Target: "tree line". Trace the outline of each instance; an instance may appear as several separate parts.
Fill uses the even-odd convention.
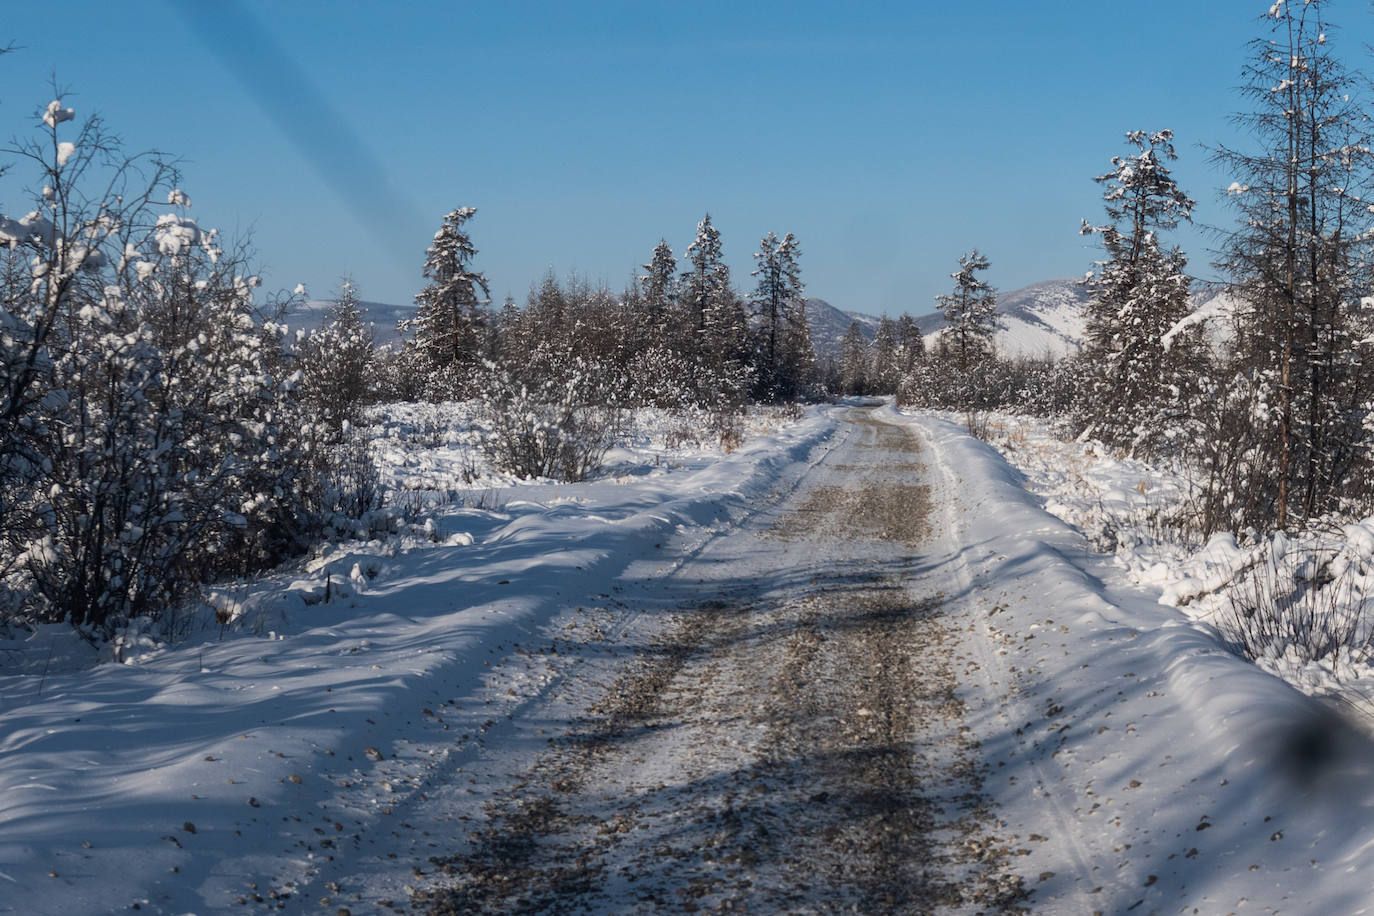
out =
[[[1225,192],[1235,225],[1213,229],[1218,242],[1214,266],[1225,279],[1211,310],[1195,311],[1195,288],[1184,252],[1166,236],[1193,215],[1194,201],[1177,185],[1169,167],[1178,158],[1171,130],[1127,132],[1127,150],[1095,179],[1103,188],[1105,220],[1081,227],[1100,241],[1103,257],[1087,280],[1086,339],[1080,354],[1059,363],[997,361],[986,346],[967,347],[966,320],[992,328],[968,273],[988,266],[976,253],[961,261],[953,295],[941,299],[949,324],[941,339],[945,379],[908,375],[902,394],[907,402],[969,409],[1012,406],[1064,417],[1072,433],[1129,453],[1172,459],[1196,480],[1195,497],[1177,523],[1195,533],[1288,530],[1374,509],[1374,300],[1370,300],[1374,246],[1370,193],[1374,178],[1369,115],[1361,98],[1366,83],[1337,53],[1326,0],[1279,1],[1263,16],[1263,33],[1251,42],[1241,91],[1250,109],[1236,117],[1252,146],[1218,146],[1210,159],[1234,179]]]

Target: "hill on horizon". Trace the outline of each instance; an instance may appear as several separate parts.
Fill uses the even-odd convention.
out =
[[[1084,307],[1089,297],[1088,289],[1079,278],[1061,278],[1039,282],[1013,291],[998,293],[996,330],[994,341],[998,354],[1005,357],[1042,357],[1047,355],[1059,358],[1076,353],[1084,341],[1085,325]],[[928,341],[945,326],[943,316],[937,312],[917,317],[916,322]]]
[[[1010,357],[1062,357],[1077,352],[1084,338],[1084,305],[1088,298],[1088,291],[1078,278],[1061,278],[1037,283],[1012,291],[999,293],[997,300],[997,327],[994,340],[999,355]],[[821,299],[807,299],[807,311],[817,355],[838,354],[840,343],[851,321],[857,320],[867,340],[872,340],[881,319],[864,313],[845,311]],[[916,324],[928,341],[944,327],[944,318],[937,311],[915,316]]]

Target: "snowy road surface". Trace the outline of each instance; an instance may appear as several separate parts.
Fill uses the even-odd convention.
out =
[[[244,594],[264,626],[225,640],[208,633],[127,664],[87,668],[62,656],[9,649],[0,692],[0,913],[327,913],[515,911],[995,912],[1018,908],[1047,913],[1365,913],[1374,869],[1374,748],[1361,729],[1230,653],[1211,628],[1133,588],[1027,492],[1020,477],[994,451],[943,419],[840,405],[734,452],[579,486],[522,486],[499,509],[446,511],[431,545],[359,546],[312,571],[345,584],[330,603],[302,603],[320,584],[282,576]]]
[[[965,659],[941,600],[956,586],[944,564],[931,563],[930,488],[914,434],[855,412],[841,441],[795,486],[746,523],[713,540],[668,578],[646,577],[647,595],[627,598],[650,612],[620,635],[620,647],[638,646],[637,657],[603,695],[592,689],[589,708],[532,766],[517,769],[471,819],[472,832],[436,861],[453,886],[433,894],[433,913],[508,910],[591,912],[688,908],[692,910],[922,912],[939,905],[998,907],[1021,897],[981,788],[985,769],[966,723],[958,673]],[[536,720],[562,722],[580,685],[569,682]],[[491,758],[477,779],[486,783],[510,764]],[[664,628],[662,606],[681,608]]]

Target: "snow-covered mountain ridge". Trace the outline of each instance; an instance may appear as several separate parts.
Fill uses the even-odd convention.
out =
[[[1076,352],[1083,342],[1085,321],[1084,306],[1088,298],[1088,291],[1079,278],[1062,278],[1037,283],[1009,292],[999,292],[997,300],[997,329],[994,341],[998,354],[1007,357],[1062,357]],[[944,326],[944,317],[937,312],[917,318],[917,324],[928,340]]]
[[[876,334],[880,318],[862,313],[842,310],[821,298],[807,298],[805,302],[806,313],[813,345],[818,356],[838,356],[842,340],[852,322],[857,321],[866,340],[871,342]]]
[[[1063,278],[1040,282],[1013,291],[999,293],[997,304],[998,315],[995,342],[999,354],[1009,357],[1065,356],[1078,351],[1084,336],[1084,306],[1089,295],[1079,278]],[[819,355],[837,354],[841,341],[851,322],[857,320],[866,339],[873,340],[880,319],[863,313],[844,311],[823,299],[807,299],[807,312],[814,344]],[[927,313],[916,318],[916,324],[928,340],[944,326],[944,317],[938,313]]]

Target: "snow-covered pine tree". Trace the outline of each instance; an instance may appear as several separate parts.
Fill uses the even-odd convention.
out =
[[[897,321],[897,331],[900,375],[904,376],[910,374],[925,355],[924,337],[911,314],[904,313]]]
[[[671,345],[692,368],[693,399],[702,406],[735,408],[743,404],[748,392],[748,324],[743,305],[733,290],[728,265],[724,263],[720,236],[708,213],[698,225],[696,237],[686,251],[691,267],[681,274],[678,290],[678,321]]]
[[[798,260],[800,248],[793,234],[788,232],[780,241],[772,231],[761,240],[759,251],[754,254],[756,267],[751,276],[759,278],[752,299],[758,342],[756,348],[756,398],[767,401],[792,400],[800,390],[806,357],[797,341],[806,321],[804,309],[800,307],[803,291]]]
[[[699,388],[703,402],[715,408],[738,409],[745,404],[750,387],[749,336],[748,319],[744,304],[732,287],[728,265],[721,261],[715,265],[709,285],[710,293],[705,306],[697,356]]]
[[[819,384],[819,374],[814,346],[805,307],[805,298],[795,297],[787,301],[784,308],[785,322],[779,353],[780,365],[785,368],[788,386],[784,391],[786,398],[793,399],[814,395]]]
[[[677,262],[666,240],[661,239],[653,251],[650,262],[642,267],[647,272],[638,278],[643,311],[647,325],[653,329],[660,340],[665,339],[670,317],[676,304],[677,294]]]
[[[1092,435],[1117,446],[1150,451],[1158,449],[1187,413],[1205,357],[1197,330],[1166,336],[1190,311],[1186,259],[1179,247],[1165,248],[1158,235],[1189,219],[1194,203],[1176,184],[1166,163],[1176,159],[1172,130],[1129,132],[1125,136],[1136,152],[1111,158],[1112,169],[1094,179],[1102,185],[1107,221],[1101,225],[1083,224],[1082,232],[1098,235],[1106,255],[1088,281],[1092,295],[1086,306],[1086,341],[1081,357],[1086,378],[1079,424]]]
[[[1227,195],[1241,222],[1225,243],[1221,262],[1244,309],[1237,342],[1238,369],[1257,387],[1250,397],[1213,399],[1256,405],[1253,415],[1233,419],[1236,445],[1254,448],[1243,479],[1227,480],[1216,487],[1218,524],[1285,528],[1355,500],[1369,509],[1372,457],[1362,419],[1374,404],[1367,309],[1361,302],[1371,288],[1371,238],[1367,230],[1371,168],[1371,126],[1358,96],[1362,83],[1335,54],[1324,0],[1278,1],[1264,18],[1270,33],[1254,40],[1242,91],[1255,110],[1239,117],[1259,147],[1250,152],[1222,146],[1214,159],[1235,177]]]
[[[688,336],[699,335],[705,328],[707,311],[713,298],[719,298],[717,294],[721,284],[723,262],[722,247],[719,231],[712,225],[708,212],[698,225],[696,236],[686,251],[691,267],[682,273],[679,288],[679,302],[684,312],[684,330]],[[694,340],[689,352],[699,353],[699,341]],[[728,268],[724,274],[728,287]]]
[[[975,249],[959,258],[959,269],[950,275],[955,281],[954,292],[935,297],[946,322],[939,341],[942,355],[963,376],[992,358],[996,308],[996,290],[977,275],[991,266],[988,258]]]
[[[490,297],[485,275],[472,269],[472,262],[477,252],[463,226],[477,211],[471,207],[462,207],[447,213],[427,253],[423,274],[430,282],[415,298],[418,307],[415,317],[407,323],[407,329],[413,332],[416,350],[431,374],[434,383],[432,393],[437,396],[464,396],[471,391],[472,376],[479,364],[484,347],[484,306]]]

